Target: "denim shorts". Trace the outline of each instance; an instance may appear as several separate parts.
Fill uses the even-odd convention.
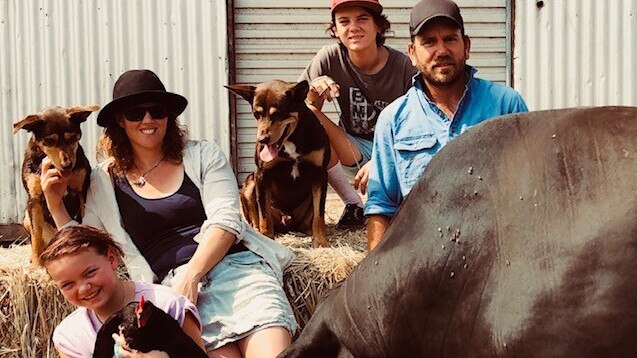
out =
[[[272,269],[263,258],[250,251],[243,251],[226,256],[209,272],[202,279],[200,285],[197,306],[202,322],[202,337],[208,351],[213,350],[246,337],[259,330],[270,327],[284,327],[293,335],[298,327],[291,307],[283,290]],[[161,283],[170,287],[176,283],[178,278],[185,274],[185,264],[170,271]]]
[[[342,165],[347,176],[352,181],[359,169],[359,165],[361,167],[365,164],[371,159],[372,149],[373,142],[365,139],[347,134],[350,140],[359,150],[362,156],[361,160],[358,163],[351,166]]]

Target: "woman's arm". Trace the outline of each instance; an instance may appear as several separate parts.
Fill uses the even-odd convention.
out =
[[[202,235],[212,228],[221,228],[239,237],[243,234],[245,227],[240,209],[239,194],[237,180],[224,154],[214,141],[200,141],[197,146],[190,151],[185,164],[192,165],[196,161],[188,157],[195,156],[201,158],[199,173],[192,173],[199,175],[198,184],[207,219],[201,227],[201,234],[195,237],[196,242],[202,242],[211,235]]]
[[[203,276],[215,266],[225,255],[238,236],[243,235],[244,225],[239,207],[239,197],[236,179],[226,159],[224,154],[215,142],[202,141],[198,143],[198,151],[188,153],[185,165],[190,165],[195,160],[191,157],[198,155],[201,161],[200,185],[201,196],[207,219],[202,225],[201,232],[194,238],[199,244],[193,256],[187,264],[185,274],[181,281],[176,283],[173,288],[192,302],[197,304],[197,286]]]
[[[49,158],[47,157],[43,159],[40,180],[43,193],[45,197],[47,206],[55,223],[58,230],[69,225],[76,225],[79,223],[72,219],[67,210],[63,202],[63,196],[67,189],[67,184],[66,180],[62,178],[58,171],[52,164]],[[95,193],[100,183],[93,174],[91,175],[90,182],[84,206],[84,214],[82,219],[82,223],[100,229],[105,229],[97,214],[94,210],[96,203],[103,204],[103,200],[100,202]],[[99,168],[93,168],[92,170],[102,170]]]
[[[67,182],[58,170],[53,165],[49,157],[45,157],[42,162],[40,181],[43,193],[45,197],[48,209],[52,216],[57,228],[60,228],[72,220],[71,219],[62,200],[67,189]]]
[[[209,271],[224,257],[236,238],[234,234],[217,227],[212,227],[202,234],[203,236],[193,256],[187,264],[186,273],[180,282],[173,287],[177,292],[183,295],[196,305],[198,294],[198,284],[203,276]]]

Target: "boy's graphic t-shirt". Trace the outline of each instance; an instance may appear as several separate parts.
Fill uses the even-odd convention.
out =
[[[319,51],[301,75],[299,81],[306,80],[310,82],[317,77],[325,75],[331,77],[340,87],[340,95],[337,99],[341,112],[341,120],[347,133],[371,141],[374,135],[374,129],[380,112],[390,103],[404,94],[412,86],[412,78],[417,72],[405,54],[389,47],[385,46],[389,53],[387,63],[377,74],[369,75],[360,72],[350,60],[345,46],[337,43],[325,46]],[[323,106],[323,111],[328,111],[332,105],[326,102]]]

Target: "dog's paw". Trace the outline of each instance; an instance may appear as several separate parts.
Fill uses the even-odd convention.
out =
[[[318,239],[320,238],[314,238],[312,244],[312,246],[313,248],[328,247],[330,246],[328,241],[324,238]]]

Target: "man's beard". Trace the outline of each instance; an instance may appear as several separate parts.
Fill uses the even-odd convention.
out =
[[[459,63],[455,63],[451,58],[442,58],[436,61],[436,66],[445,65],[453,65],[449,72],[442,74],[435,71],[435,66],[431,70],[427,70],[424,65],[418,66],[420,71],[426,82],[434,86],[446,88],[451,87],[458,81],[463,78],[463,71],[466,65],[464,60]]]

